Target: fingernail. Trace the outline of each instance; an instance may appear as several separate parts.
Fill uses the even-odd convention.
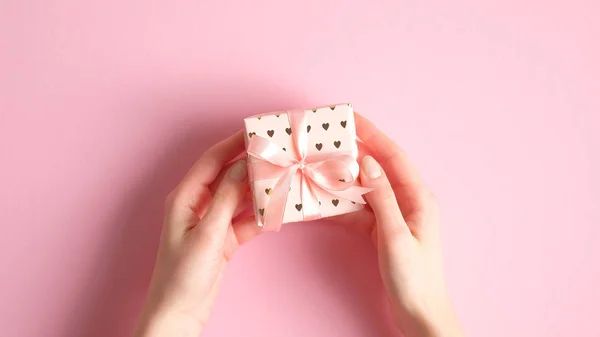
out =
[[[241,160],[236,163],[233,166],[230,170],[228,175],[230,179],[240,182],[244,180],[246,176],[247,170],[246,160]]]
[[[367,155],[363,159],[362,164],[362,168],[364,171],[367,177],[371,179],[375,179],[381,176],[382,171],[380,166],[375,160],[373,157]]]

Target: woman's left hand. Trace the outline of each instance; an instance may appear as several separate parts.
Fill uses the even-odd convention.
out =
[[[233,221],[240,212],[240,206],[248,190],[246,162],[242,159],[228,166],[230,161],[244,151],[243,133],[240,131],[207,150],[189,172],[184,179],[167,198],[163,229],[156,263],[148,295],[135,335],[137,337],[166,336],[197,336],[206,324],[223,274],[227,263],[240,245],[254,237],[260,230],[252,216]]]

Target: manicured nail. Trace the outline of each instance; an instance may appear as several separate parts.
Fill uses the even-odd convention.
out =
[[[375,160],[373,157],[367,155],[363,159],[362,164],[362,168],[364,171],[367,177],[371,179],[375,179],[381,176],[382,171],[380,166]]]
[[[235,181],[241,182],[245,179],[247,171],[247,167],[246,162],[245,160],[241,160],[236,163],[232,167],[229,172],[229,178]]]

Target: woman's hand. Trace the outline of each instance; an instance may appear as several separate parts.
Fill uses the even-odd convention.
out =
[[[253,217],[237,219],[242,201],[247,191],[246,163],[240,160],[232,165],[227,164],[244,150],[242,133],[238,132],[210,149],[204,154],[180,184],[169,196],[166,203],[166,213],[159,251],[147,301],[135,337],[168,336],[197,336],[206,323],[226,264],[239,245],[251,239],[260,231]],[[447,295],[443,273],[436,201],[407,159],[403,151],[366,119],[356,113],[357,135],[365,142],[360,144],[361,152],[371,153],[362,159],[361,181],[364,185],[376,189],[366,196],[371,209],[336,217],[339,221],[357,225],[360,230],[370,235],[377,246],[381,275],[390,298],[396,322],[407,337],[462,336],[462,332]]]
[[[229,165],[230,161],[244,151],[243,134],[239,132],[207,150],[179,185],[168,197],[166,203],[166,212],[159,250],[149,292],[135,336],[139,337],[170,336],[197,336],[206,324],[225,267],[232,255],[239,246],[256,235],[260,230],[252,216],[232,221],[240,212],[240,205],[248,189],[246,167],[246,162],[241,160]]]
[[[363,185],[376,189],[366,195],[370,208],[360,212],[337,216],[338,221],[348,224],[355,224],[363,232],[371,236],[377,248],[381,275],[390,298],[395,321],[407,337],[462,336],[462,332],[447,295],[443,271],[438,212],[435,198],[425,185],[401,149],[370,122],[359,114],[355,114],[357,135],[364,142],[359,145],[363,155],[361,167],[361,181]]]

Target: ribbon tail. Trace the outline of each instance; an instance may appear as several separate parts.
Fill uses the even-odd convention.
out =
[[[344,190],[339,191],[331,190],[327,190],[327,192],[339,197],[361,204],[366,204],[366,201],[361,196],[373,190],[372,188],[368,188],[359,186],[352,186]]]
[[[315,191],[315,187],[312,183],[309,177],[302,173],[301,190],[302,205],[303,217],[304,221],[310,221],[319,219],[322,217],[320,212],[319,201]]]
[[[290,187],[293,179],[297,171],[297,166],[291,166],[286,174],[280,179],[278,181],[273,189],[273,193],[265,210],[263,225],[263,230],[268,231],[279,231],[283,222],[284,214]]]
[[[246,152],[251,156],[278,166],[284,167],[288,167],[296,162],[295,158],[290,154],[283,150],[280,146],[269,140],[259,136],[255,135],[250,138]]]

